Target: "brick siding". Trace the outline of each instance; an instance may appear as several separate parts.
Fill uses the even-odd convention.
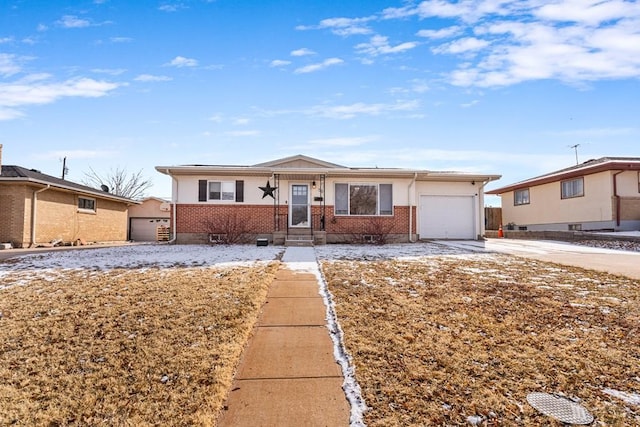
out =
[[[207,219],[218,217],[233,216],[245,222],[250,233],[256,235],[271,235],[276,229],[274,214],[275,210],[273,206],[258,205],[180,204],[177,207],[177,217],[178,243],[200,243],[208,241]],[[334,216],[333,206],[325,206],[325,229],[327,233],[327,241],[349,241],[362,234],[375,234],[382,230],[392,236],[394,241],[408,241],[409,206],[395,206],[393,216]],[[279,231],[287,231],[288,205],[282,205],[277,208],[280,218]],[[314,224],[314,230],[320,230],[318,222],[323,212],[322,207],[313,205],[311,212]],[[413,206],[412,230],[415,235],[417,222],[416,215],[416,208]]]
[[[78,198],[77,194],[49,189],[37,194],[36,227],[36,243],[46,243],[59,238],[64,242],[74,242],[78,239],[82,239],[87,242],[126,241],[127,225],[127,207],[124,203],[96,198],[96,213],[80,213],[77,208]],[[0,235],[2,242],[9,241],[16,247],[28,247],[31,242],[31,208],[34,188],[23,185],[2,185],[0,189]],[[5,204],[11,208],[5,208]]]

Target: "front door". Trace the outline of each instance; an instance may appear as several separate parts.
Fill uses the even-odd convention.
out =
[[[309,185],[305,184],[292,184],[291,189],[291,193],[290,210],[289,214],[291,227],[297,227],[306,228],[310,227],[310,220],[309,216],[310,212],[309,207]]]

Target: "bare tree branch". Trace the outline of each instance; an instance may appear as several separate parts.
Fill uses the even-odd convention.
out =
[[[85,177],[80,181],[85,185],[100,189],[102,185],[106,185],[109,189],[110,193],[115,195],[132,199],[140,199],[144,197],[147,191],[152,185],[152,181],[144,177],[141,170],[136,173],[129,174],[126,168],[121,168],[111,169],[103,175],[98,174],[92,167],[89,172],[84,172]]]

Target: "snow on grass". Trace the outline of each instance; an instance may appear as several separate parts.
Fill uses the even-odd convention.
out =
[[[636,393],[629,393],[608,388],[603,389],[604,393],[622,400],[629,404],[636,405],[640,405],[640,394]]]
[[[50,251],[16,257],[0,263],[0,288],[28,283],[32,278],[41,278],[45,280],[54,280],[70,271],[82,271],[87,275],[100,271],[119,269],[167,268],[186,267],[199,267],[247,265],[257,262],[266,262],[276,260],[285,249],[277,246],[260,247],[247,245],[181,245],[149,244],[151,245],[133,245],[94,249],[90,248]]]

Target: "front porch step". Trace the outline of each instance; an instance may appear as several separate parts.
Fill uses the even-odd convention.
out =
[[[295,235],[289,234],[285,240],[285,246],[313,246],[313,236],[306,234],[302,235],[302,234]]]

